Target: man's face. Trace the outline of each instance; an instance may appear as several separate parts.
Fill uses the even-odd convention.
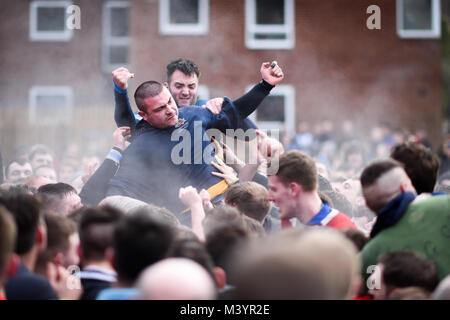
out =
[[[6,182],[13,184],[19,184],[25,182],[26,178],[28,178],[32,173],[32,169],[31,164],[27,162],[23,166],[16,162],[11,163],[11,164],[8,169]]]
[[[34,169],[41,166],[48,166],[52,167],[53,165],[53,159],[52,155],[47,153],[45,154],[41,154],[37,153],[31,161],[31,164]]]
[[[177,124],[178,120],[178,109],[176,104],[169,91],[165,86],[161,92],[161,93],[154,97],[149,97],[144,100],[144,105],[145,111],[139,111],[139,115],[152,126],[158,128],[166,128],[171,127]]]
[[[167,85],[169,90],[176,102],[179,107],[194,105],[196,101],[197,95],[198,85],[199,81],[197,76],[194,72],[190,75],[186,75],[179,70],[175,70],[171,76],[170,81]]]
[[[279,178],[275,175],[268,176],[269,184],[268,200],[273,202],[275,206],[277,206],[279,210],[279,214],[281,219],[289,219],[295,216],[295,200],[288,186],[285,186]]]
[[[57,181],[57,177],[56,172],[53,168],[49,167],[41,167],[36,170],[35,171],[35,175],[38,176],[43,177],[51,181],[51,183],[56,183]]]

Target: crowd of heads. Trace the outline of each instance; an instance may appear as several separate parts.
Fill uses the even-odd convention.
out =
[[[306,120],[299,123],[297,134],[285,135],[281,142],[259,135],[259,150],[271,148],[272,155],[263,154],[250,178],[230,164],[234,175],[220,203],[213,203],[198,190],[201,208],[190,207],[190,212],[179,213],[125,196],[107,196],[87,205],[79,195],[95,175],[99,160],[88,163],[71,147],[59,156],[43,145],[19,149],[4,168],[4,182],[0,187],[0,296],[13,300],[41,299],[108,300],[120,299],[177,300],[242,299],[339,299],[371,298],[378,299],[449,299],[450,285],[448,274],[450,263],[407,247],[380,252],[367,272],[364,258],[375,245],[378,235],[400,221],[399,215],[391,222],[385,215],[395,200],[405,209],[420,193],[433,209],[441,202],[450,203],[446,194],[432,200],[431,193],[438,191],[443,194],[450,190],[450,142],[434,150],[422,129],[413,134],[381,124],[372,128],[367,139],[357,134],[353,122],[345,121],[338,132],[331,121],[325,119],[312,128]],[[136,90],[135,99],[144,121],[150,112],[154,121],[157,110],[144,109],[140,100],[159,96],[162,90],[169,92],[179,107],[193,104],[197,97],[199,68],[190,61],[181,59],[167,65],[167,83],[145,82]],[[332,215],[317,223],[311,223],[328,206]],[[437,225],[443,236],[450,238],[450,226]],[[234,151],[225,145],[224,167]],[[268,166],[276,157],[278,172],[269,173]],[[427,216],[419,215],[410,220],[422,221],[428,229]],[[413,238],[419,234],[395,234],[391,237]],[[169,109],[174,102],[168,100],[161,104]],[[437,245],[427,251],[440,250]],[[449,258],[448,250],[441,255]]]

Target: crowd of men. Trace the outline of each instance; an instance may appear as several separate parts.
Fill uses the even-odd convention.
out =
[[[261,63],[261,81],[239,99],[217,98],[206,101],[197,99],[200,71],[194,62],[183,58],[167,64],[167,82],[147,81],[137,87],[133,98],[138,111],[134,114],[128,95],[128,83],[135,75],[122,67],[113,71],[116,129],[113,134],[112,148],[103,160],[80,159],[77,148],[68,148],[63,156],[58,158],[44,145],[18,149],[16,154],[8,158],[0,190],[0,300],[48,300],[53,299],[100,300],[329,299],[450,299],[450,159],[450,144],[445,143],[434,151],[423,129],[411,134],[382,125],[372,128],[370,136],[362,140],[351,122],[344,122],[338,131],[330,120],[324,120],[311,129],[309,123],[301,120],[296,135],[282,134],[280,141],[260,130],[247,118],[285,75],[277,61]],[[243,139],[230,135],[229,129],[241,129],[248,133]]]

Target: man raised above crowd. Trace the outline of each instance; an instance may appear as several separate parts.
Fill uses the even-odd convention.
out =
[[[222,97],[209,100],[198,99],[198,90],[199,86],[200,70],[196,64],[192,61],[187,59],[177,59],[169,63],[166,67],[166,80],[163,84],[169,91],[179,108],[196,105],[196,106],[210,108],[214,113],[218,113],[218,109],[217,105],[220,105],[223,101]],[[118,127],[125,126],[130,127],[133,134],[136,122],[142,119],[139,115],[133,112],[127,95],[128,81],[132,78],[134,78],[134,74],[124,67],[119,67],[112,72],[114,85],[115,107],[114,118]],[[238,127],[244,130],[257,127],[250,119],[245,119],[240,123]]]
[[[196,107],[184,107],[180,110],[166,86],[154,81],[148,81],[141,84],[137,89],[134,96],[139,110],[139,114],[143,119],[136,126],[135,138],[123,155],[120,168],[115,177],[111,180],[108,195],[123,195],[154,203],[159,206],[164,206],[175,212],[179,212],[184,209],[177,196],[179,188],[191,185],[199,190],[207,188],[213,202],[215,196],[223,193],[227,186],[226,182],[211,174],[215,169],[210,163],[214,157],[214,153],[206,135],[206,130],[213,128],[223,131],[227,129],[236,129],[240,122],[253,112],[274,86],[280,82],[284,76],[280,67],[276,63],[264,62],[260,69],[262,81],[243,96],[234,101],[225,98],[220,112],[217,116],[209,110]]]

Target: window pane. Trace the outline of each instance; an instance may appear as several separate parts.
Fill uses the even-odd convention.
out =
[[[125,37],[128,36],[128,8],[111,8],[111,36],[121,37]]]
[[[284,1],[268,0],[255,0],[256,4],[256,24],[285,24],[284,17]]]
[[[65,31],[65,8],[61,7],[37,7],[37,31]]]
[[[283,122],[285,121],[284,112],[284,106],[285,102],[284,96],[267,96],[263,101],[258,107],[257,112],[257,121],[278,121]]]
[[[177,24],[191,24],[199,22],[199,0],[170,0],[170,23]]]
[[[266,33],[255,33],[254,38],[258,40],[263,40],[267,39],[274,40],[285,40],[287,37],[288,36],[284,33],[272,33],[274,34]]]
[[[38,117],[42,119],[55,118],[59,118],[64,119],[67,111],[66,107],[68,102],[66,96],[62,95],[38,95],[36,99],[36,113]]]
[[[432,7],[431,0],[403,0],[403,29],[408,30],[419,30],[423,29],[427,30],[431,29],[431,15]]]
[[[128,47],[126,46],[115,46],[111,45],[109,49],[109,63],[112,64],[126,64],[128,60],[127,58],[128,56]]]

